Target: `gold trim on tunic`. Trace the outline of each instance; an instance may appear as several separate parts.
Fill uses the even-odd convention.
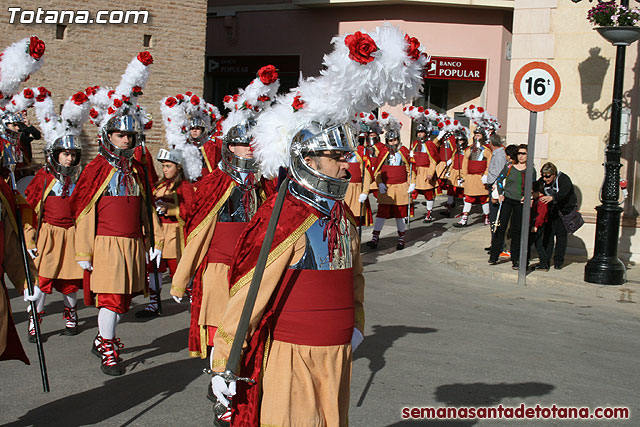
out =
[[[109,183],[116,171],[116,167],[112,167],[110,172],[104,182],[100,186],[88,204],[78,216],[75,220],[76,224],[88,213],[100,197]]]
[[[235,181],[231,181],[228,188],[215,206],[211,210],[207,216],[201,222],[187,237],[187,243],[201,231],[218,213],[222,206],[230,196],[231,192],[236,185]]]

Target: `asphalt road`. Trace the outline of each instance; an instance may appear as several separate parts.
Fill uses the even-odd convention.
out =
[[[456,272],[432,255],[463,230],[450,230],[451,219],[426,226],[415,222],[405,251],[397,252],[390,220],[378,251],[363,250],[367,283],[365,340],[354,356],[350,426],[400,426],[404,425],[471,426],[513,425],[524,421],[476,420],[454,421],[409,421],[402,418],[402,407],[483,406],[553,405],[586,407],[625,406],[631,408],[631,421],[585,421],[579,425],[640,425],[640,371],[638,367],[640,314],[637,306],[581,294],[573,288],[520,287]],[[47,395],[42,390],[35,346],[23,340],[33,365],[27,366],[15,361],[0,362],[0,424],[10,426],[156,426],[161,425],[210,426],[211,406],[204,396],[209,378],[201,373],[206,361],[187,358],[188,307],[168,300],[165,287],[164,316],[148,321],[138,321],[132,314],[146,302],[140,296],[133,301],[136,305],[117,329],[125,348],[122,355],[127,373],[119,378],[102,375],[98,358],[90,354],[90,344],[97,330],[97,309],[89,307],[79,310],[81,333],[73,338],[61,335],[63,327],[61,296],[49,297],[42,326],[51,390]],[[9,292],[21,338],[26,334],[25,302],[13,291]],[[551,426],[572,424],[561,420],[533,420],[524,424]],[[369,239],[370,231],[365,229],[363,241]]]

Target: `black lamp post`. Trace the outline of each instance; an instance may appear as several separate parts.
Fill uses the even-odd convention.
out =
[[[621,116],[624,76],[626,45],[622,44],[617,44],[616,58],[609,141],[605,152],[605,177],[600,196],[601,205],[596,208],[597,213],[594,256],[586,263],[584,281],[592,283],[606,285],[622,285],[625,280],[625,266],[618,257],[618,245],[621,214],[623,210],[619,203],[621,158],[620,139]],[[621,0],[621,6],[629,7],[629,0]],[[582,0],[571,0],[576,3]]]

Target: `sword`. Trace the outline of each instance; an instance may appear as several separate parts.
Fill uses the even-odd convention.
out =
[[[244,381],[252,384],[256,382],[250,378],[240,377],[236,374],[239,370],[242,348],[249,326],[251,314],[253,310],[271,246],[273,242],[275,231],[283,205],[288,185],[289,179],[287,176],[280,185],[273,210],[268,224],[264,240],[263,241],[252,279],[238,325],[225,369],[224,373],[218,373],[226,382],[237,381]],[[218,402],[213,407],[214,414],[219,417],[225,413],[227,409],[222,403]]]
[[[34,324],[37,349],[44,393],[50,391],[45,357],[39,322],[37,316],[37,306],[35,301],[30,301],[31,312],[34,317]],[[17,228],[17,233],[19,238],[26,278],[28,291],[31,296],[34,294],[34,289],[33,280],[29,266],[29,261],[30,257],[28,254],[23,229],[22,216],[19,207],[16,206],[15,216]],[[17,191],[17,187],[15,175],[15,163],[10,161],[13,159],[10,156],[8,166],[9,166],[11,182],[13,192]]]
[[[359,236],[360,241],[361,241],[362,233],[362,225],[364,221],[364,216],[365,216],[364,212],[365,208],[365,202],[361,202],[363,203],[360,203],[360,218],[358,230]],[[365,151],[363,149],[362,166],[362,173],[361,178],[362,176],[361,182],[363,186],[364,182],[366,170],[366,164],[364,154]],[[362,189],[362,193],[364,193],[364,187]]]
[[[151,202],[151,186],[149,177],[149,173],[146,162],[146,151],[144,135],[141,135],[142,156],[141,157],[145,180],[146,207],[149,225],[150,243],[150,248],[155,248],[155,239],[153,217]],[[161,291],[157,264],[155,260],[151,262],[153,269],[153,273],[156,280],[157,294],[157,310],[158,314],[162,314]]]
[[[42,220],[44,208],[44,204],[45,194],[47,186],[47,179],[45,175],[42,194],[40,202],[40,208],[38,213],[37,224],[35,235],[35,241],[37,246],[37,243],[40,230],[42,224]]]
[[[409,193],[408,196],[408,202],[407,209],[408,207],[407,220],[407,229],[410,230],[410,214],[411,214],[410,210],[412,202],[411,193]],[[409,187],[411,184],[411,180],[413,167],[413,163],[409,160]]]

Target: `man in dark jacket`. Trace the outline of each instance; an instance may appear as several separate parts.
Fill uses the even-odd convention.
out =
[[[540,197],[540,202],[549,204],[549,212],[547,228],[545,239],[546,254],[549,259],[545,261],[548,266],[550,263],[550,259],[554,249],[554,237],[555,239],[554,269],[561,269],[563,265],[567,244],[567,231],[562,220],[562,215],[567,215],[577,208],[577,199],[573,185],[568,175],[558,171],[556,166],[552,162],[547,162],[541,167],[542,182],[545,196]]]

